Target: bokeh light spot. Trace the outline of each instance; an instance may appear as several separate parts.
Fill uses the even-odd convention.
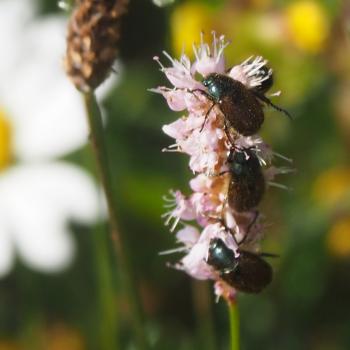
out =
[[[329,33],[329,24],[328,19],[324,10],[318,2],[306,0],[308,1],[302,1],[292,2],[286,11],[286,16],[287,24],[291,38],[296,46],[300,49],[310,53],[317,53],[322,50]]]
[[[209,7],[199,3],[184,3],[183,5],[179,5],[174,11],[170,20],[170,24],[172,33],[172,44],[175,56],[180,56],[184,51],[189,57],[193,56],[193,51],[192,46],[194,42],[198,42],[198,33],[202,31],[209,35],[211,30],[210,25],[210,21],[212,14]]]
[[[327,240],[327,244],[330,254],[340,257],[346,257],[350,256],[350,217],[346,217],[341,219],[334,223],[330,230],[328,234]]]
[[[350,193],[350,169],[346,168],[333,168],[335,169],[330,169],[322,173],[316,180],[313,187],[313,196],[317,203],[324,206],[331,207],[339,203],[347,197]]]

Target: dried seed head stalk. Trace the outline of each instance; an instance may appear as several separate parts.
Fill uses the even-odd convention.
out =
[[[127,9],[128,0],[77,0],[75,9],[72,14],[68,27],[67,46],[65,61],[65,68],[68,75],[78,90],[85,92],[93,90],[103,82],[110,72],[118,52],[117,46],[120,35],[120,19]]]

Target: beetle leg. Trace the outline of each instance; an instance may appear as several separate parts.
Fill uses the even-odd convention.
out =
[[[208,118],[211,111],[214,107],[216,105],[215,101],[208,110],[205,116],[205,118],[200,130],[200,132],[202,132],[204,127],[206,123]]]
[[[198,98],[195,94],[195,92],[198,92],[202,94],[208,98],[210,99],[210,97],[206,92],[202,90],[197,88],[198,89],[188,90],[187,88],[187,92],[191,93],[197,97],[198,100]]]
[[[234,147],[232,147],[229,152],[229,154],[227,158],[227,163],[232,163],[233,161],[234,153],[236,150],[236,148]]]
[[[218,173],[208,173],[207,176],[210,177],[216,177],[224,175],[228,173],[230,173],[230,172],[229,170],[225,170],[227,171],[223,171]]]
[[[224,120],[224,131],[228,140],[233,148],[235,149],[236,148],[235,145],[235,140],[233,139],[229,129],[230,129],[227,121],[225,117]]]
[[[240,245],[244,243],[247,239],[249,235],[250,231],[252,227],[255,223],[257,220],[259,216],[259,211],[257,210],[255,210],[254,217],[250,223],[249,224],[247,228],[247,231],[245,235],[239,243],[238,245]]]

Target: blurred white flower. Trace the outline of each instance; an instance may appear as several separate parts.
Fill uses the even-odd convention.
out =
[[[91,178],[82,169],[63,161],[57,161],[53,159],[80,148],[87,141],[87,130],[81,98],[65,76],[62,66],[62,58],[65,48],[66,19],[60,16],[34,17],[36,3],[31,0],[1,0],[0,5],[0,39],[2,50],[0,57],[0,215],[0,276],[10,272],[17,252],[24,262],[32,268],[48,272],[60,270],[71,262],[74,251],[74,246],[69,229],[70,220],[89,225],[101,215],[99,191]]]
[[[64,162],[52,162],[29,164],[22,164],[10,167],[1,173],[0,178],[0,275],[6,274],[12,268],[16,250],[24,262],[32,268],[48,272],[63,269],[71,262],[74,251],[74,245],[69,229],[69,220],[85,223],[91,223],[98,217],[98,192],[93,182],[89,176],[77,167]]]

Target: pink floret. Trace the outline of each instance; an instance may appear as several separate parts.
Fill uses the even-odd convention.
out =
[[[203,42],[203,35],[201,35],[201,41],[200,45],[194,47],[194,51],[196,59],[193,65],[192,70],[197,72],[205,77],[211,73],[218,73],[222,74],[225,73],[225,58],[223,52],[228,43],[224,39],[224,35],[217,39],[215,33],[213,33],[213,41],[211,49],[208,44]]]

